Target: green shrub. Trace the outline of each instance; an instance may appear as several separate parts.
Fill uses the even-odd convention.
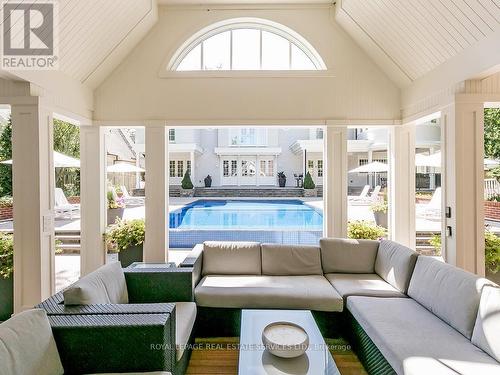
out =
[[[304,179],[303,185],[304,189],[313,189],[315,188],[315,184],[310,173],[308,171]]]
[[[436,253],[436,255],[441,255],[442,246],[441,243],[441,235],[437,234],[434,234],[429,241],[429,244],[435,249]]]
[[[497,273],[500,269],[500,238],[494,233],[486,229],[485,234],[485,264],[487,269],[493,273]]]
[[[193,189],[193,184],[191,180],[190,175],[188,171],[186,171],[183,178],[181,182],[181,187],[184,189]]]
[[[373,212],[378,212],[387,213],[388,209],[388,205],[387,202],[383,201],[379,201],[375,203],[374,203],[370,206],[370,210]]]
[[[107,244],[114,250],[119,252],[131,247],[137,246],[143,244],[145,237],[145,221],[142,219],[136,219],[134,220],[119,220],[109,228],[105,236]]]
[[[0,208],[12,207],[13,205],[13,198],[10,196],[4,196],[0,198]]]
[[[125,206],[123,199],[117,200],[115,198],[112,191],[110,189],[107,193],[108,210],[109,209],[124,208]]]
[[[371,222],[367,221],[353,221],[348,223],[348,238],[355,239],[367,239],[376,240],[382,238],[386,235],[386,229]]]
[[[13,236],[10,234],[0,233],[0,278],[8,279],[13,273]]]
[[[500,202],[500,195],[496,194],[498,195],[494,195],[488,198],[487,200],[489,201],[496,202]]]

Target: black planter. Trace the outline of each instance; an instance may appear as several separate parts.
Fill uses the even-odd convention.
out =
[[[210,188],[212,184],[212,179],[210,175],[209,175],[204,179],[204,183],[206,188]]]
[[[279,187],[285,187],[286,185],[286,178],[280,178],[278,179],[279,185]]]
[[[0,321],[4,321],[10,318],[13,313],[13,277],[11,276],[6,279],[0,277]]]
[[[140,245],[136,246],[130,247],[125,250],[121,250],[118,254],[118,258],[121,263],[122,267],[123,268],[124,268],[135,262],[142,262],[143,260],[143,245]]]
[[[120,218],[120,220],[123,216],[124,211],[124,207],[119,207],[121,208],[108,208],[107,215],[107,224],[110,225],[114,224],[116,222],[116,218]]]
[[[383,212],[379,211],[378,212],[374,212],[374,214],[375,220],[377,225],[383,227],[387,229],[388,227],[388,216],[387,212]]]

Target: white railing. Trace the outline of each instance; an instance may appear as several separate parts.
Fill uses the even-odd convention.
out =
[[[487,199],[497,195],[500,195],[500,183],[495,179],[485,179],[484,182],[484,195],[485,199]]]

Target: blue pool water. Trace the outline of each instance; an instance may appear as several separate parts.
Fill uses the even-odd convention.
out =
[[[299,200],[232,200],[198,200],[170,213],[169,221],[170,233],[170,247],[190,247],[207,240],[240,240],[279,243],[317,244],[322,233],[323,219],[321,211],[310,206]]]

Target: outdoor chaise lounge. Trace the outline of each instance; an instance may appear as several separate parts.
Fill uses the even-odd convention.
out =
[[[119,262],[112,262],[85,276],[67,288],[37,306],[47,312],[60,353],[62,364],[66,373],[77,374],[108,372],[170,371],[173,375],[184,374],[191,353],[187,345],[193,341],[193,327],[196,315],[196,305],[192,302],[191,273],[188,269],[169,269],[160,275],[152,269],[122,269]],[[159,275],[164,282],[166,277],[168,282],[158,283]],[[152,349],[153,344],[158,346]],[[61,348],[72,348],[67,350]]]
[[[73,219],[75,213],[80,213],[80,204],[73,204],[69,203],[62,189],[60,188],[55,188],[55,205],[54,209],[55,211],[56,217],[66,217],[68,214],[70,219]]]
[[[434,192],[430,201],[426,204],[417,206],[417,210],[416,215],[421,218],[432,220],[441,220],[441,198],[442,200],[441,193],[441,187],[438,187]]]
[[[471,374],[500,374],[500,288],[493,283],[433,258],[422,256],[396,242],[334,239],[322,239],[319,247],[241,243],[208,242],[197,246],[181,265],[193,270],[196,302],[198,306],[197,335],[238,335],[241,309],[259,308],[312,310],[320,329],[329,337],[341,332],[349,338],[369,374]]]
[[[130,195],[125,185],[120,185],[120,189],[122,193],[122,197],[124,201],[127,206],[141,206],[145,204],[145,197],[137,197]]]
[[[368,205],[376,202],[379,198],[379,197],[381,190],[381,186],[377,185],[372,192],[368,195],[368,191],[363,195],[364,189],[363,192],[357,197],[349,197],[349,203],[352,205]],[[364,187],[368,186],[369,188],[369,185],[367,185]]]

